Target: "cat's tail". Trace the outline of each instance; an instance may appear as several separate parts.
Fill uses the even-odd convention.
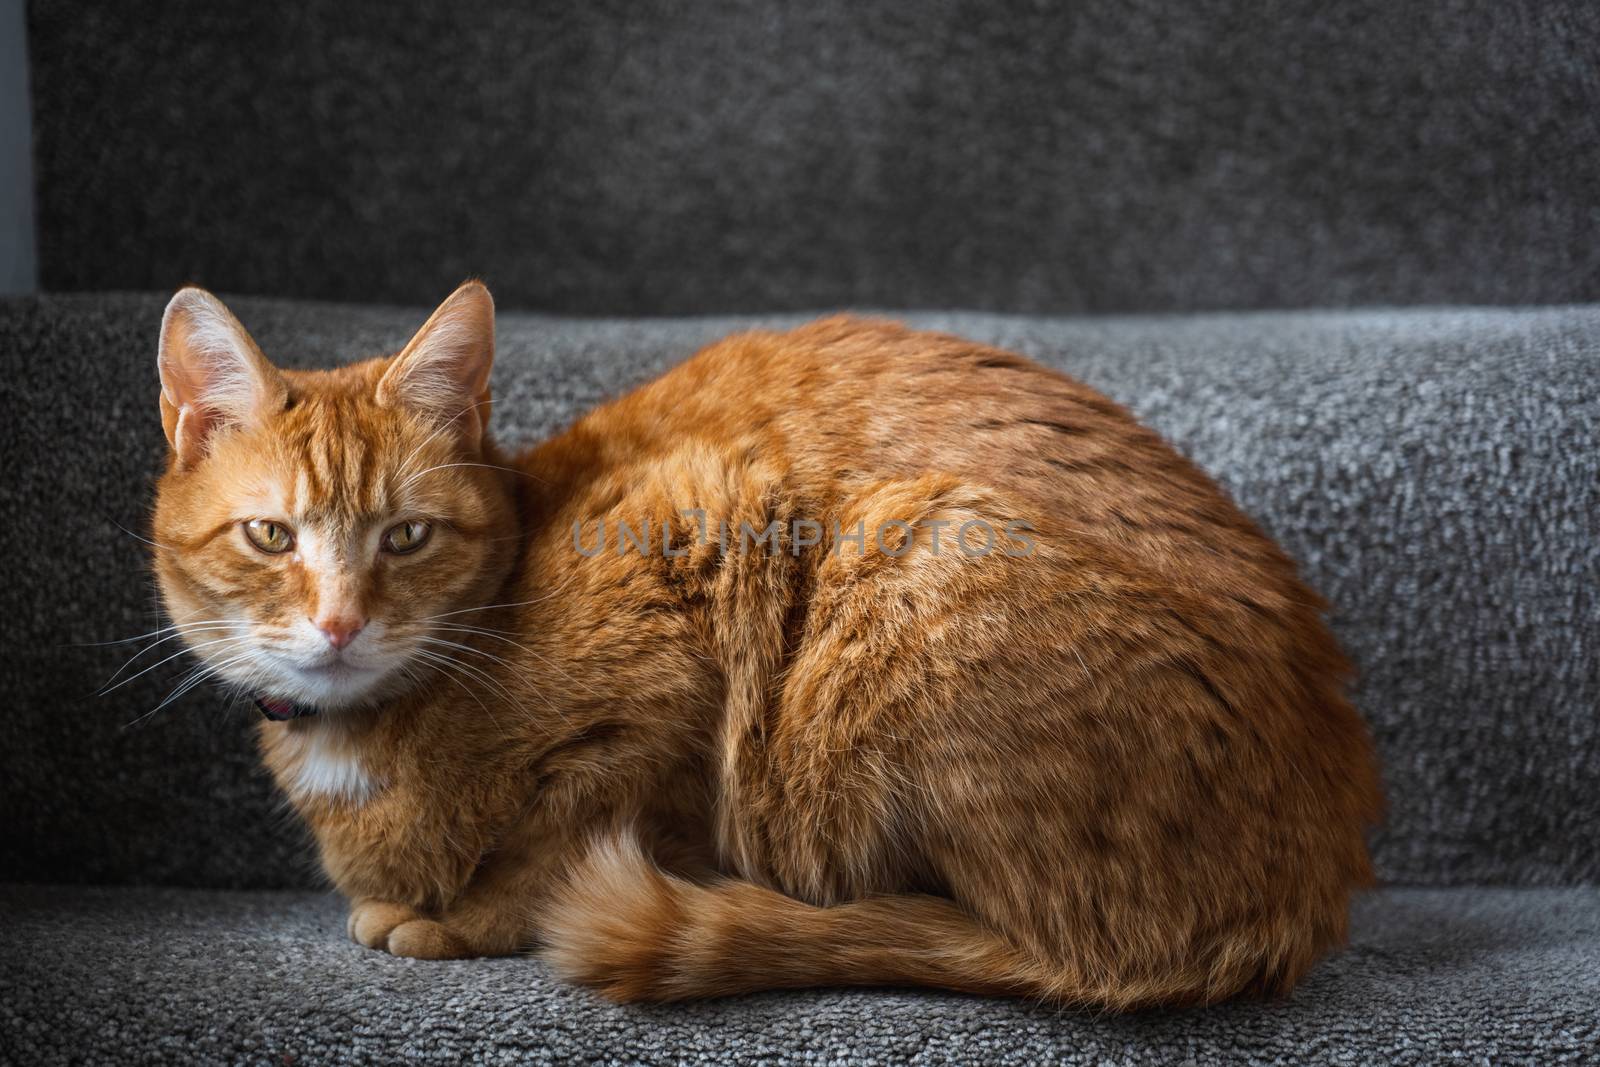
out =
[[[1027,996],[1062,1005],[1115,1010],[1220,999],[1235,989],[1208,991],[1177,982],[1096,978],[1065,962],[1037,959],[984,927],[952,901],[925,895],[890,895],[819,908],[746,881],[724,879],[701,885],[663,872],[629,839],[598,843],[564,888],[542,911],[540,925],[544,957],[561,977],[593,987],[618,1001],[661,1001],[709,997],[777,988],[850,985],[921,986],[983,994]]]

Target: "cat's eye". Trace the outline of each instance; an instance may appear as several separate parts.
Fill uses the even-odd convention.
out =
[[[287,551],[293,546],[294,540],[292,532],[282,524],[271,520],[255,519],[243,523],[244,532],[252,544],[261,551],[270,554],[280,554]]]
[[[396,524],[383,535],[382,546],[385,551],[395,554],[405,554],[419,549],[429,539],[431,532],[431,524],[413,519]]]

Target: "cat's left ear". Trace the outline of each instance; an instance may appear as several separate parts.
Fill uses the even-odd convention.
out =
[[[483,283],[469,280],[439,306],[405,348],[395,358],[377,386],[376,398],[381,405],[410,407],[442,423],[456,425],[468,450],[477,451],[489,418],[490,378],[494,353],[494,303]]]

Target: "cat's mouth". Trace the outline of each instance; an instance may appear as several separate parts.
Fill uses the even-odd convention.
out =
[[[277,722],[336,712],[355,705],[369,702],[382,691],[393,676],[393,671],[382,667],[353,664],[341,658],[330,662],[304,664],[280,655],[274,657],[274,678],[253,693],[254,704],[266,719]]]

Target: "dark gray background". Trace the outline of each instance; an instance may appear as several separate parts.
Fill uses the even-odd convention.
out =
[[[0,295],[32,292],[37,286],[37,265],[35,244],[30,102],[28,82],[26,25],[24,0],[0,0]]]
[[[234,293],[430,304],[467,275],[483,275],[506,307],[617,315],[861,306],[1067,312],[1447,303],[1548,304],[1600,298],[1600,6],[1583,0],[1081,0],[1060,4],[997,0],[863,0],[556,3],[200,0],[37,0],[30,4],[43,288],[48,290],[169,289],[189,280]]]

